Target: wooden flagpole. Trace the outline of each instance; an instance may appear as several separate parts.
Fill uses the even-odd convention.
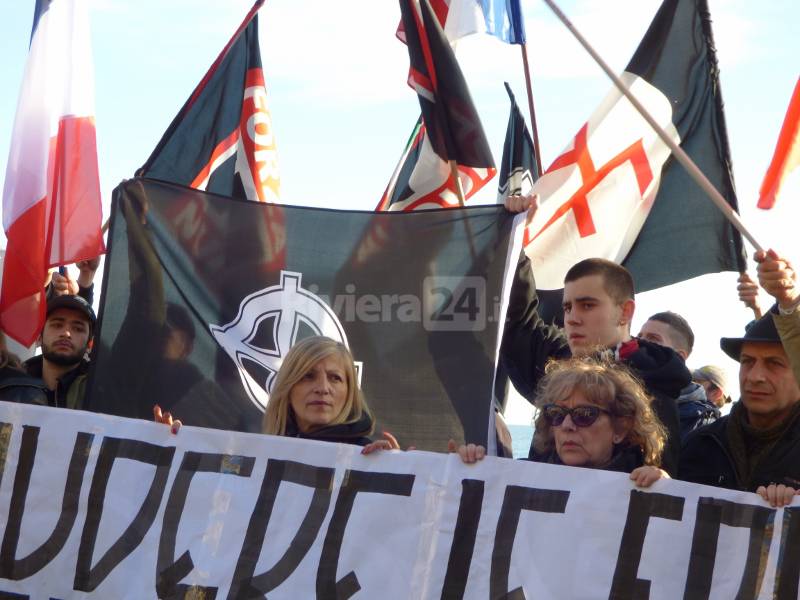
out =
[[[739,216],[689,156],[683,150],[663,129],[629,90],[625,85],[574,26],[556,4],[554,0],[543,0],[550,8],[558,18],[570,31],[577,40],[592,57],[612,81],[617,89],[626,97],[672,152],[674,157],[685,167],[689,174],[730,222],[751,244],[757,250],[763,250],[762,246],[758,243],[744,225]]]
[[[462,184],[458,172],[458,166],[456,161],[452,159],[448,160],[450,168],[451,176],[453,180],[459,202],[459,206],[463,208],[465,205],[465,197]]]
[[[537,173],[537,177],[542,175],[541,153],[540,148],[537,123],[534,106],[531,78],[527,50],[527,42],[520,45],[523,63],[523,67],[525,78],[528,101],[531,125],[531,131],[533,138]]]

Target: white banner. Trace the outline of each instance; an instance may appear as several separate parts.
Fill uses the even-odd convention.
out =
[[[359,447],[185,427],[175,436],[166,426],[96,414],[0,402],[0,598],[294,598],[470,598],[557,599],[796,598],[800,563],[800,507],[772,510],[755,495],[662,480],[647,491],[636,490],[624,474],[490,458],[474,466],[463,465],[457,456],[420,452],[386,452],[362,457]]]

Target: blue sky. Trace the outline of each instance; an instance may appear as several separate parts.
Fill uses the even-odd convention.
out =
[[[322,0],[267,0],[260,13],[262,55],[281,167],[282,197],[286,203],[371,210],[377,203],[419,112],[418,100],[405,82],[408,57],[404,46],[393,37],[400,13],[395,0],[355,0],[345,3]],[[102,191],[107,214],[112,188],[144,162],[167,126],[250,7],[252,0],[90,0],[96,88],[96,116]],[[768,163],[798,73],[800,5],[796,0],[710,0],[734,167],[743,218],[760,242],[800,254],[788,224],[797,223],[793,199],[785,197],[776,211],[762,214],[754,209],[758,186]],[[610,88],[610,83],[539,0],[523,0],[544,165],[560,152]],[[749,314],[736,303],[734,275],[707,276],[672,288],[640,295],[636,328],[649,313],[669,308],[685,314],[698,331],[698,349],[689,364],[722,363],[734,374],[737,367],[718,351],[718,336],[738,334]],[[473,36],[460,43],[457,52],[497,160],[501,155],[509,106],[501,82],[508,80],[524,107],[524,86],[518,46],[506,46],[487,36]],[[563,0],[562,8],[617,71],[623,69],[660,3],[652,0]],[[3,85],[0,89],[0,179],[4,178],[5,164],[32,22],[33,0],[6,2],[0,28]],[[492,181],[479,198],[492,203],[497,188]]]

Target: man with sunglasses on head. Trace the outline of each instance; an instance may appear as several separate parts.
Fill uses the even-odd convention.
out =
[[[563,300],[564,330],[547,324],[538,315],[538,300],[530,262],[523,252],[511,293],[501,349],[501,360],[517,390],[531,402],[535,401],[536,388],[549,360],[600,353],[607,355],[628,366],[643,382],[648,393],[653,399],[652,408],[667,430],[667,439],[661,466],[668,472],[676,473],[680,448],[680,432],[676,400],[680,393],[691,381],[691,375],[684,362],[672,349],[630,336],[630,329],[635,307],[633,278],[626,268],[604,259],[592,258],[578,262],[566,273]],[[511,196],[506,201],[506,208],[512,212],[535,211],[538,202],[535,196]]]

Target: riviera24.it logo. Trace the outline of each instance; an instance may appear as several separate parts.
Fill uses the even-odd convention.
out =
[[[263,411],[266,407],[275,377],[287,352],[295,342],[309,335],[324,335],[347,345],[346,333],[333,310],[321,298],[301,287],[302,273],[281,270],[280,283],[249,295],[241,301],[236,319],[225,325],[210,325],[211,333],[237,366],[243,386],[256,407]]]

